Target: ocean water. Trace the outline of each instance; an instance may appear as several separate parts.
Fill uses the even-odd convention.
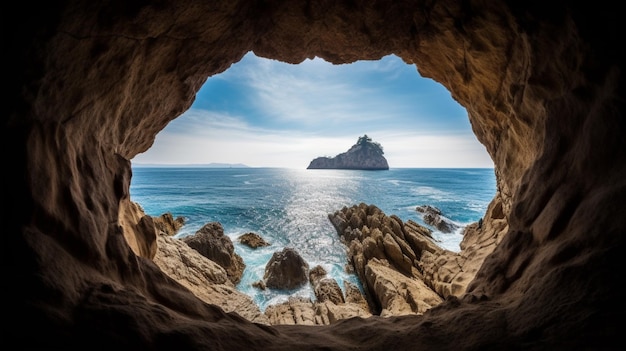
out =
[[[315,297],[309,285],[290,291],[269,289],[259,290],[251,284],[262,279],[265,267],[274,252],[290,247],[295,248],[308,263],[310,268],[320,264],[342,286],[346,280],[361,286],[356,276],[345,271],[347,260],[346,249],[328,218],[329,213],[361,203],[374,204],[388,215],[394,214],[406,221],[410,219],[425,226],[416,206],[429,205],[439,208],[445,217],[462,226],[478,221],[484,214],[496,191],[494,169],[413,169],[401,168],[382,171],[287,169],[279,168],[161,168],[135,166],[130,187],[131,199],[140,204],[148,215],[157,216],[169,211],[174,217],[183,216],[187,222],[176,237],[193,234],[208,222],[220,222],[235,246],[235,252],[242,256],[246,266],[242,279],[236,288],[252,297],[263,312],[268,305],[278,304],[290,296]],[[459,252],[462,235],[460,230],[454,233],[441,233],[431,227],[440,247]],[[248,232],[256,232],[272,245],[252,250],[238,242],[238,236]]]

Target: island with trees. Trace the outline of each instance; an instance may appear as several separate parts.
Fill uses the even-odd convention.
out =
[[[366,135],[358,138],[358,142],[346,152],[339,154],[334,157],[319,157],[312,160],[306,169],[343,169],[366,170],[389,170],[388,162],[384,156],[383,147],[377,142],[372,141],[370,137]]]

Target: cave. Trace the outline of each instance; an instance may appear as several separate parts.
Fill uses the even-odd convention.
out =
[[[626,63],[617,2],[419,1],[202,1],[190,0],[81,2],[71,1],[14,3],[8,14],[14,20],[5,35],[9,112],[3,127],[8,166],[4,172],[3,216],[9,241],[2,246],[5,265],[10,273],[4,285],[7,304],[2,344],[27,349],[53,349],[70,347],[215,350],[357,350],[612,349],[621,344],[625,306],[618,274],[624,262],[626,177],[626,130],[623,70]],[[501,211],[509,226],[506,234],[484,262],[465,292],[418,316],[352,318],[327,326],[260,325],[206,303],[168,277],[149,259],[156,249],[154,226],[143,220],[132,226],[123,225],[132,174],[130,159],[148,149],[161,129],[189,108],[205,79],[226,70],[247,53],[295,64],[316,56],[335,64],[378,59],[391,53],[416,66],[417,73],[441,83],[467,111],[473,130],[494,161]]]

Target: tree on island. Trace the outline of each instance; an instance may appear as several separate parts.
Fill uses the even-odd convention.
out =
[[[359,145],[367,148],[371,148],[375,151],[382,155],[384,154],[383,148],[381,144],[377,142],[373,142],[371,138],[365,134],[364,135],[364,136],[358,138],[357,145]]]

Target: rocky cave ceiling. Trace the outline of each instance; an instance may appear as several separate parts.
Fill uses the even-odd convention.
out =
[[[136,1],[20,3],[11,8],[12,26],[5,31],[10,109],[4,123],[5,150],[12,156],[4,178],[5,265],[11,271],[5,285],[11,310],[5,316],[4,344],[16,343],[28,349],[85,346],[106,349],[110,347],[267,350],[372,349],[609,349],[624,342],[617,335],[623,328],[624,300],[619,284],[619,270],[624,261],[626,145],[624,111],[624,50],[616,3],[448,1]],[[500,197],[510,229],[460,298],[452,298],[421,316],[356,318],[323,327],[257,325],[202,301],[163,274],[147,256],[154,244],[154,228],[138,226],[130,229],[121,225],[131,177],[130,158],[148,149],[159,131],[190,107],[196,93],[208,77],[223,71],[248,52],[294,64],[315,56],[337,64],[395,54],[418,68],[421,75],[442,83],[467,110],[473,130],[495,162]],[[137,256],[128,244],[139,247]]]

